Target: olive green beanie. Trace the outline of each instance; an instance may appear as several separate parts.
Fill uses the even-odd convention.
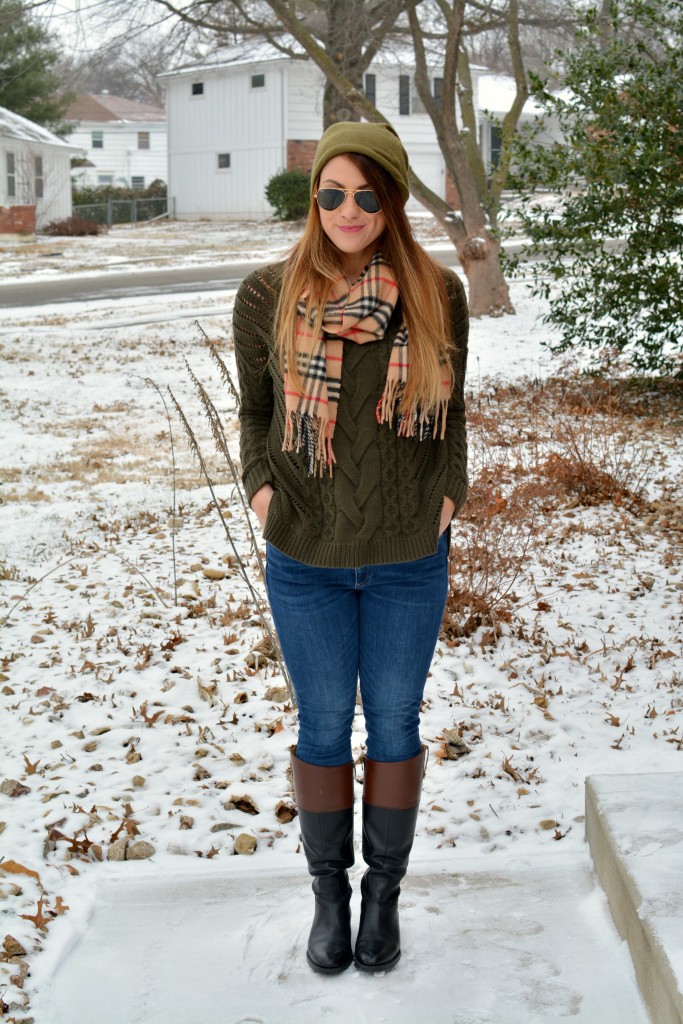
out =
[[[397,134],[391,125],[386,123],[338,122],[327,129],[322,136],[315,153],[311,174],[311,195],[324,165],[335,156],[350,153],[358,153],[371,158],[384,168],[393,177],[399,188],[404,203],[409,199],[408,156]]]

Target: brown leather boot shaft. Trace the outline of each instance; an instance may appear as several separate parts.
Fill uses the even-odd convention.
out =
[[[314,813],[345,810],[353,806],[354,799],[353,782],[354,778],[353,763],[337,766],[315,766],[302,761],[292,752],[290,756],[296,801],[299,808]]]
[[[429,748],[423,745],[420,754],[406,761],[392,762],[379,762],[365,757],[364,790],[363,799],[365,803],[375,806],[398,810],[408,810],[419,804]]]

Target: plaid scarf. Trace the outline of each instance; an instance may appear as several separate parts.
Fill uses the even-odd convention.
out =
[[[313,330],[316,311],[312,309],[310,321],[305,320],[307,292],[302,295],[298,308],[300,318],[297,330],[297,361],[304,392],[296,390],[292,385],[285,360],[285,386],[286,420],[283,450],[305,451],[308,475],[322,475],[327,466],[331,474],[335,460],[332,444],[340,392],[344,340],[362,344],[383,339],[399,296],[398,287],[391,269],[378,251],[351,288],[342,274],[333,282],[330,297],[325,306],[321,334],[316,336]],[[397,407],[408,380],[409,366],[409,341],[407,328],[403,322],[394,340],[384,390],[376,409],[377,422],[392,426]],[[439,407],[431,413],[422,411],[417,403],[397,416],[396,429],[399,436],[416,437],[420,440],[435,436],[440,418],[440,439],[444,437],[450,380],[442,380]]]

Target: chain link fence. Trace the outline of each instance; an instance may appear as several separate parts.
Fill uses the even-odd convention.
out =
[[[74,204],[73,209],[74,216],[78,216],[110,227],[115,224],[133,224],[141,222],[147,222],[167,217],[173,217],[173,199],[165,197],[155,198],[125,199],[119,200],[109,199],[101,203],[87,204]]]

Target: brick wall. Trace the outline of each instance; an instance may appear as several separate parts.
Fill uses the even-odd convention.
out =
[[[317,147],[317,140],[287,140],[287,170],[297,170],[306,173],[310,173],[312,167],[314,155]]]
[[[36,205],[14,205],[16,206],[4,207],[0,206],[0,236],[7,235],[35,236],[36,224]]]

